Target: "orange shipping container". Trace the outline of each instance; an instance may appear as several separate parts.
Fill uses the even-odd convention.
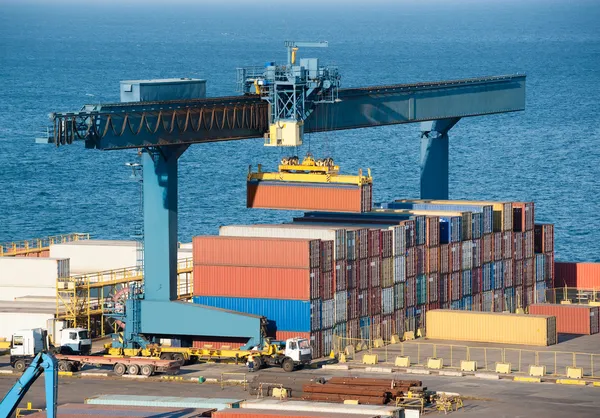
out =
[[[538,315],[550,315],[556,317],[557,333],[577,334],[588,335],[599,333],[599,307],[595,306],[579,305],[545,304],[533,304],[528,307],[529,314]]]
[[[320,240],[276,238],[242,237],[214,236],[198,236],[193,238],[193,264],[224,265],[260,266],[276,266],[302,268],[314,268],[319,267],[321,254],[320,247]]]
[[[248,181],[247,186],[247,208],[253,208],[332,211],[349,212],[366,212],[372,209],[372,184],[363,185],[304,183],[297,183],[266,181]]]
[[[555,262],[554,283],[554,287],[571,287],[581,289],[596,290],[600,290],[600,263],[584,263],[562,262]]]
[[[194,279],[194,295],[278,299],[310,300],[310,291],[311,275],[318,278],[320,273],[319,269],[268,267],[221,265],[205,265],[195,264],[193,269]]]

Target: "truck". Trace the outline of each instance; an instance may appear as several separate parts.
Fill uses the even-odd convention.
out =
[[[312,360],[312,349],[308,340],[304,338],[291,338],[284,341],[275,341],[265,338],[262,347],[256,347],[247,350],[222,347],[217,349],[207,346],[202,348],[184,347],[173,347],[155,344],[150,344],[145,348],[136,349],[135,352],[125,351],[117,346],[120,337],[117,333],[113,338],[113,343],[107,344],[106,349],[109,354],[118,356],[126,353],[138,356],[159,358],[165,360],[173,360],[181,363],[216,360],[223,361],[233,361],[237,364],[246,362],[248,357],[252,354],[254,363],[254,369],[257,370],[265,366],[281,367],[285,372],[291,372],[310,364]]]
[[[20,330],[14,333],[11,340],[10,351],[10,364],[17,372],[23,372],[29,365],[34,357],[46,347],[50,347],[50,350],[55,353],[76,354],[88,355],[91,351],[91,341],[88,331],[82,328],[65,328],[60,331],[58,345],[53,347],[49,344],[47,331],[41,328],[33,328],[35,329]]]
[[[60,331],[60,345],[52,347],[49,344],[47,331],[41,328],[26,330],[21,330],[13,334],[10,352],[10,365],[18,372],[23,373],[38,354],[45,351],[47,347],[57,361],[58,372],[80,371],[85,365],[102,366],[110,366],[118,376],[125,374],[150,376],[158,372],[163,372],[175,375],[179,370],[181,365],[178,361],[155,358],[119,356],[91,355],[91,342],[88,331],[82,328],[67,328]]]

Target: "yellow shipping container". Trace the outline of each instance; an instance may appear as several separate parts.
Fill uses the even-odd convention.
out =
[[[447,310],[432,310],[426,312],[426,337],[433,339],[511,344],[543,346],[557,344],[556,318],[552,316],[540,315],[522,315],[516,314]]]

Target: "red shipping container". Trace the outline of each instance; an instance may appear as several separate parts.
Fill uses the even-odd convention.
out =
[[[319,358],[324,356],[323,349],[323,338],[322,331],[316,331],[310,334],[310,343],[313,350],[313,357],[314,359]]]
[[[600,325],[600,312],[599,307],[595,306],[573,305],[551,304],[533,304],[528,307],[529,314],[538,315],[550,315],[556,317],[557,332],[561,333],[589,335],[598,333]]]
[[[473,267],[480,267],[483,263],[483,243],[482,239],[478,238],[472,240],[473,245],[472,250],[473,248]]]
[[[382,297],[381,287],[370,287],[368,291],[370,296],[369,313],[371,315],[378,315],[381,313]]]
[[[381,255],[381,229],[368,229],[368,257],[375,257]]]
[[[365,259],[361,259],[358,264],[359,268],[358,279],[359,288],[360,290],[367,289],[369,286],[369,264],[367,260]]]
[[[457,242],[449,244],[449,255],[450,259],[449,266],[449,272],[457,272],[461,271],[462,267],[462,255],[461,242]]]
[[[478,311],[478,312],[482,310],[482,294],[481,293],[473,295],[472,302],[472,311]]]
[[[358,289],[353,289],[348,292],[348,314],[349,320],[354,319],[359,317],[359,293]]]
[[[515,285],[514,280],[514,272],[513,261],[512,259],[508,259],[503,261],[504,265],[504,287],[512,287]]]
[[[437,247],[430,247],[426,249],[427,260],[426,273],[435,273],[439,271],[440,253],[440,248],[436,246]]]
[[[193,264],[220,265],[256,266],[273,266],[304,268],[315,268],[320,266],[321,248],[320,240],[241,237],[215,236],[195,236],[193,240]]]
[[[600,290],[600,263],[583,263],[561,262],[555,262],[554,279],[555,287],[574,287],[579,289],[596,290]]]
[[[493,259],[494,261],[498,261],[502,259],[503,257],[503,233],[501,232],[497,232],[492,234],[492,249]]]
[[[314,283],[319,283],[320,269],[281,268],[273,267],[253,267],[218,265],[194,265],[193,271],[194,275],[194,295],[282,299],[305,300],[311,299],[311,294],[315,294]]]
[[[528,231],[523,234],[524,242],[524,257],[527,258],[533,258],[534,256],[534,231]]]
[[[452,301],[457,301],[461,299],[463,295],[462,294],[462,274],[459,272],[451,274],[449,279],[450,285],[450,293]]]
[[[438,216],[430,216],[428,215],[426,219],[426,245],[432,247],[438,246],[440,243],[440,221]]]
[[[327,272],[321,272],[321,293],[320,297],[325,300],[332,299],[335,292],[335,285],[332,271]]]
[[[439,266],[440,273],[445,274],[449,273],[449,265],[450,261],[449,252],[449,244],[443,244],[438,248],[440,248],[439,253],[440,251],[440,268]]]
[[[366,184],[362,186],[330,183],[326,184],[279,182],[273,181],[248,181],[247,186],[247,208],[306,210],[350,212],[369,212],[372,207],[372,184]]]
[[[427,255],[426,251],[427,247],[425,245],[421,245],[416,247],[416,253],[417,261],[416,266],[417,264],[417,269],[416,274],[419,275],[424,274],[426,269],[426,261]]]
[[[381,256],[370,257],[367,261],[368,265],[368,287],[381,287]]]
[[[513,236],[513,232],[509,231],[507,232],[502,233],[502,258],[506,260],[508,259],[512,259],[513,257],[513,242],[514,238]]]
[[[337,260],[335,263],[334,273],[335,277],[335,283],[336,291],[341,291],[349,289],[348,282],[348,268],[346,260]]]
[[[393,256],[393,252],[394,232],[393,230],[388,229],[386,230],[381,230],[381,253],[384,258],[391,257]]]
[[[347,285],[348,289],[358,288],[359,284],[359,260],[353,261],[348,261],[347,266]]]
[[[417,254],[416,247],[412,247],[407,249],[406,264],[406,275],[407,277],[412,276],[416,276],[417,274]]]
[[[527,286],[531,286],[534,284],[535,280],[535,260],[533,259],[526,259],[524,260],[523,261],[523,283]]]
[[[363,317],[369,315],[370,310],[369,306],[370,304],[370,300],[369,291],[367,290],[360,290],[358,296],[359,316]]]
[[[414,276],[412,277],[407,277],[405,292],[405,306],[408,308],[416,306],[416,277]]]
[[[472,269],[472,295],[476,295],[482,292],[482,272],[481,267],[477,267]]]
[[[382,338],[386,341],[390,341],[391,339],[391,335],[395,334],[395,319],[393,314],[388,314],[390,315],[383,315],[382,318],[381,326],[382,334]]]
[[[523,260],[514,260],[513,262],[513,266],[514,276],[513,278],[514,282],[514,286],[522,286],[524,283],[524,281]]]
[[[440,293],[440,277],[439,273],[433,273],[428,276],[427,281],[428,279],[427,290],[428,295],[427,299],[429,304],[436,303],[439,301]]]
[[[333,255],[334,241],[321,241],[321,251],[320,266],[322,271],[327,272],[331,271],[333,268],[333,262],[334,258]]]
[[[522,260],[524,257],[524,234],[520,232],[515,232],[513,235],[514,239],[513,241],[513,245],[514,259],[517,260]]]
[[[492,254],[493,248],[493,243],[492,234],[485,234],[482,239],[483,243],[482,248],[482,259],[483,263],[491,262],[492,261],[493,253]]]

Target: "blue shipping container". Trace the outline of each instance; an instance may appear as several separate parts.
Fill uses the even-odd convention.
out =
[[[222,297],[210,296],[194,296],[193,302],[199,304],[230,310],[263,316],[274,323],[276,330],[282,331],[311,332],[311,305],[310,301],[291,300],[248,298]]]

